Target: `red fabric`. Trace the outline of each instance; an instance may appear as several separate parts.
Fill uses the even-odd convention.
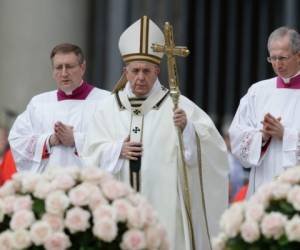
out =
[[[47,159],[49,157],[49,153],[47,149],[46,142],[45,142],[43,147],[42,158],[43,159]]]
[[[0,166],[0,185],[3,185],[5,181],[9,180],[16,171],[16,167],[11,150],[10,149],[6,151],[4,155],[3,160]]]
[[[235,196],[234,195],[233,202],[236,202],[244,200],[246,196],[248,188],[248,184],[244,184],[246,185],[242,186]]]

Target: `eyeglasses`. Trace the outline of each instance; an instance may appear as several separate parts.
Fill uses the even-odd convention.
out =
[[[64,69],[69,72],[70,71],[74,69],[81,64],[59,64],[61,65],[57,65],[53,67],[54,71],[59,72],[59,73],[63,71],[63,69]]]
[[[270,63],[275,63],[277,61],[281,63],[285,63],[286,62],[296,54],[292,54],[294,55],[286,56],[277,56],[267,57],[267,61]]]

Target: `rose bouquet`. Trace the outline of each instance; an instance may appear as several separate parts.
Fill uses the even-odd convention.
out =
[[[18,173],[14,175],[12,180],[7,182],[0,189],[0,249],[32,249],[62,250],[66,249],[87,250],[97,249],[108,250],[169,249],[165,230],[158,221],[156,213],[145,199],[126,185],[114,179],[111,175],[96,168],[85,168],[81,170],[77,168],[56,168],[42,174],[24,173]]]
[[[220,222],[222,232],[213,241],[213,246],[214,250],[269,250],[296,250],[300,249],[300,167],[296,167],[287,170],[280,175],[277,179],[263,186],[247,201],[235,203],[222,215]]]

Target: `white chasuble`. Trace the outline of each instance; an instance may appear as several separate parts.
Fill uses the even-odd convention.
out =
[[[140,192],[148,199],[158,214],[162,222],[166,226],[172,250],[191,250],[185,207],[183,203],[183,189],[179,180],[178,165],[181,161],[176,128],[173,121],[173,103],[166,90],[157,80],[150,94],[145,101],[147,108],[143,113],[142,148],[141,168],[140,172],[141,180]],[[227,206],[228,196],[228,165],[225,144],[209,117],[199,108],[184,96],[180,96],[179,107],[186,111],[188,121],[193,128],[198,145],[193,145],[198,153],[195,164],[187,166],[190,190],[192,198],[192,212],[197,250],[210,250],[209,238],[217,235],[219,218]],[[130,134],[132,115],[128,102],[126,89],[106,99],[96,112],[89,128],[84,151],[84,158],[88,164],[96,165],[115,174],[117,178],[129,183],[129,161],[119,158],[122,144],[124,140]]]
[[[26,109],[21,115],[19,115],[10,132],[9,139],[10,144],[17,167],[17,171],[24,171],[43,172],[49,166],[63,167],[78,166],[83,166],[79,157],[82,152],[88,123],[93,113],[97,106],[99,101],[109,94],[109,92],[94,88],[89,94],[85,100],[67,100],[57,101],[57,91],[47,92],[33,97]],[[50,135],[54,133],[54,125],[58,120],[67,125],[73,126],[75,143],[75,147],[67,147],[59,145],[52,147],[48,158],[42,160],[42,155],[46,140]]]

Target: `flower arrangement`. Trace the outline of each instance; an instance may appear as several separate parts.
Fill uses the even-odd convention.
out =
[[[61,250],[67,249],[86,250],[98,249],[105,250],[124,250],[169,249],[166,232],[158,220],[156,214],[145,198],[126,185],[116,180],[109,174],[97,168],[88,167],[83,169],[73,168],[56,168],[42,174],[24,173],[18,173],[14,175],[12,180],[8,181],[0,189],[0,249]]]
[[[221,232],[217,237],[213,239],[213,249],[216,250],[270,250],[293,250],[300,249],[300,167],[295,167],[285,171],[275,180],[263,186],[247,201],[235,203],[227,210],[225,211],[220,220]]]

